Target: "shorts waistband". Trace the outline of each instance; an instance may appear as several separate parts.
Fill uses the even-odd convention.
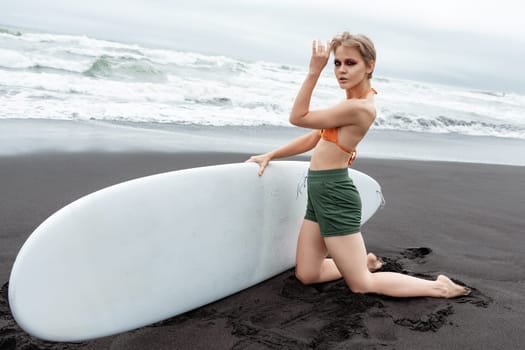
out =
[[[334,180],[345,179],[349,178],[348,172],[348,168],[339,168],[339,169],[317,170],[312,170],[308,169],[308,175],[307,175],[310,180],[316,180],[314,179],[323,180]]]

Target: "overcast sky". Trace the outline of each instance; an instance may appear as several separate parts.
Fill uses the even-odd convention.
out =
[[[190,1],[164,0],[17,0],[2,3],[0,15],[0,24],[64,33],[83,34],[93,37],[207,53],[220,54],[251,60],[259,60],[308,65],[311,39],[327,39],[344,30],[367,34],[375,42],[378,53],[376,76],[394,77],[457,85],[486,90],[525,92],[525,31],[520,24],[525,8],[518,0],[478,1],[470,0],[408,1],[374,0],[358,1],[317,0],[194,0]]]

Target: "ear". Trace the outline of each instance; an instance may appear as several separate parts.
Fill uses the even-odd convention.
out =
[[[375,61],[371,61],[367,67],[366,72],[367,74],[371,74],[374,70],[375,66]]]

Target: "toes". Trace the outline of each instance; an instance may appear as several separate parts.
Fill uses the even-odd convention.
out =
[[[378,257],[374,267],[374,271],[380,270],[385,264],[384,260],[379,257]]]
[[[377,257],[371,253],[368,255],[370,255],[368,267],[370,272],[374,272],[380,270],[385,264],[385,262],[379,257]]]

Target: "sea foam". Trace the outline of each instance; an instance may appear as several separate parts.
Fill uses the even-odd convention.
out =
[[[230,57],[141,46],[95,39],[82,36],[41,33],[2,28],[0,34],[0,118],[20,119],[31,118],[63,120],[105,120],[115,122],[146,122],[190,125],[243,126],[289,126],[288,114],[308,68],[288,64],[259,61],[247,61]],[[384,77],[375,77],[372,84],[380,93],[376,98],[378,115],[373,128],[381,130],[397,130],[417,132],[521,138],[525,138],[525,95],[495,91],[480,91]],[[312,99],[312,108],[322,108],[336,103],[345,97],[328,68],[322,75]]]

